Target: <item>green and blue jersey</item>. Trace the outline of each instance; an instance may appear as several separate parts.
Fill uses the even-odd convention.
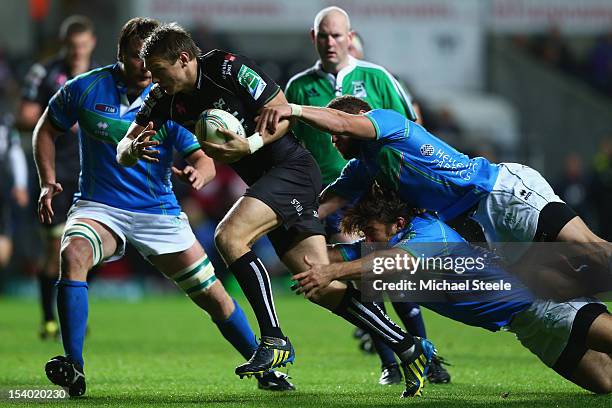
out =
[[[174,148],[185,157],[200,148],[194,135],[173,121],[167,121],[152,139],[161,142],[155,149],[159,150],[158,163],[151,163],[141,160],[132,167],[124,167],[116,162],[116,147],[128,130],[151,87],[147,87],[135,101],[129,102],[127,96],[127,89],[121,78],[118,63],[90,71],[67,82],[52,98],[49,103],[49,118],[53,125],[64,132],[78,122],[79,126],[79,136],[81,169],[79,179],[79,191],[75,196],[75,200],[80,199],[94,201],[125,210],[144,213],[176,215],[180,214],[180,207],[172,190],[171,171]]]
[[[388,245],[404,250],[416,258],[473,259],[485,259],[484,268],[473,268],[460,274],[452,270],[444,272],[435,271],[431,277],[451,281],[462,281],[468,279],[477,279],[481,281],[492,282],[503,280],[511,284],[511,291],[448,291],[444,292],[442,301],[417,301],[418,304],[444,316],[463,323],[495,331],[509,325],[514,315],[530,307],[534,300],[532,293],[516,278],[502,267],[494,253],[471,245],[449,226],[433,215],[426,213],[413,218],[408,226],[391,238]],[[339,244],[338,246],[345,262],[361,258],[361,241],[350,244]],[[410,301],[410,294],[407,293],[406,301]],[[426,270],[421,276],[428,277]]]
[[[483,157],[470,158],[428,132],[422,127],[395,111],[378,109],[366,113],[376,129],[376,140],[360,141],[360,153],[358,157],[349,161],[338,179],[328,187],[336,194],[353,201],[366,193],[374,181],[386,188],[398,192],[400,198],[415,208],[422,208],[437,212],[441,220],[451,220],[474,206],[493,189],[499,170],[498,165],[491,163]]]

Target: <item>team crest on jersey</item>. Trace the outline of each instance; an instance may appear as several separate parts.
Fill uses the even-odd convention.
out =
[[[238,75],[238,81],[251,95],[256,101],[259,98],[265,89],[267,85],[265,81],[253,70],[245,65],[240,68]]]
[[[309,97],[319,97],[320,95],[320,93],[313,87],[306,91],[306,95]]]
[[[422,156],[429,157],[433,155],[434,153],[434,147],[430,144],[422,144],[420,148],[420,152]]]
[[[219,100],[213,103],[213,107],[217,109],[224,110],[224,107],[226,103],[223,98],[220,98]]]
[[[363,98],[367,97],[367,90],[366,92],[364,81],[354,81],[352,82],[353,96],[361,98]]]

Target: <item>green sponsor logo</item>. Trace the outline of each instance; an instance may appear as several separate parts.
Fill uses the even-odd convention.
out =
[[[244,64],[240,69],[238,75],[238,82],[250,93],[252,97],[256,100],[260,97],[267,84],[256,72]]]

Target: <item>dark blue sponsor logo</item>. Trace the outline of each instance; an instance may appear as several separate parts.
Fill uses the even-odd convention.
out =
[[[107,113],[115,113],[117,112],[117,108],[113,106],[98,103],[98,104],[95,105],[95,110]]]

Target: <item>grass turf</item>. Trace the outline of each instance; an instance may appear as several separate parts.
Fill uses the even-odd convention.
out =
[[[521,407],[612,407],[612,396],[595,396],[561,378],[520,345],[511,333],[493,333],[459,324],[424,310],[429,336],[446,359],[451,361],[452,384],[426,385],[424,398],[400,400],[401,386],[378,386],[379,366],[377,358],[361,354],[351,336],[352,330],[345,322],[300,298],[285,296],[277,298],[277,310],[285,332],[289,335],[296,349],[296,364],[288,369],[298,391],[280,394],[257,390],[255,380],[239,380],[233,373],[235,366],[243,361],[222,338],[209,318],[185,298],[175,297],[153,298],[137,303],[94,300],[90,302],[90,333],[86,341],[85,355],[88,386],[86,397],[69,401],[28,402],[7,399],[7,389],[51,388],[43,372],[44,363],[52,356],[64,353],[58,342],[41,342],[36,335],[39,312],[34,301],[0,299],[0,406],[39,406],[43,405],[90,406],[208,406],[317,407],[402,406],[416,404],[422,407],[506,406]],[[252,315],[245,301],[241,300],[242,305],[253,323]]]

